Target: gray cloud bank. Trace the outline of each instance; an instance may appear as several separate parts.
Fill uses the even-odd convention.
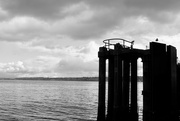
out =
[[[166,39],[172,40],[171,36],[174,36],[173,43],[178,44],[179,42],[178,38],[180,37],[179,31],[180,26],[179,22],[180,18],[180,0],[0,0],[0,41],[6,42],[5,46],[13,42],[21,43],[18,48],[27,52],[35,53],[39,52],[39,57],[38,55],[28,62],[22,59],[22,62],[1,64],[0,67],[0,71],[4,76],[5,74],[4,70],[8,74],[30,75],[40,73],[48,74],[55,73],[59,76],[78,75],[85,75],[89,73],[96,76],[98,70],[97,53],[99,44],[99,40],[106,37],[110,38],[115,36],[126,37],[137,40],[135,44],[140,44],[137,46],[143,46],[146,44],[143,40],[148,40],[161,35]],[[42,52],[44,57],[40,59],[45,61],[37,61],[42,54]],[[72,46],[70,49],[67,45]],[[80,45],[80,48],[76,47]]]
[[[35,28],[36,31],[42,30],[47,33],[49,32],[69,36],[75,39],[80,39],[84,40],[88,38],[93,38],[98,37],[106,33],[117,26],[121,26],[122,21],[126,21],[126,18],[143,16],[155,22],[162,23],[166,23],[174,21],[179,10],[180,2],[179,0],[170,0],[172,1],[166,0],[110,0],[112,1],[106,0],[12,0],[1,0],[0,3],[1,10],[5,11],[7,14],[3,20],[8,20],[14,17],[22,16],[25,17],[30,17],[34,18],[38,20],[38,22],[45,23],[38,27],[40,28]],[[48,31],[44,31],[43,29],[48,29]],[[41,27],[45,25],[47,27]],[[33,24],[32,22],[28,24]]]

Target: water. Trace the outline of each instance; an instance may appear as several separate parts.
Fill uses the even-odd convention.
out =
[[[39,81],[7,80],[0,81],[0,121],[95,121],[97,117],[98,95],[98,82],[93,82],[71,81]],[[139,98],[139,104],[142,105],[142,98]],[[140,88],[141,86],[143,84],[140,84]]]

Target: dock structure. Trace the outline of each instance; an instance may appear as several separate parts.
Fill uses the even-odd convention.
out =
[[[165,120],[174,121],[179,121],[179,114],[180,104],[177,102],[180,102],[180,92],[178,87],[180,87],[180,66],[177,62],[177,55],[176,48],[172,46],[160,43],[154,42],[150,42],[150,48],[145,50],[133,48],[134,41],[131,42],[123,39],[117,38],[110,39],[104,40],[105,46],[99,48],[98,56],[99,58],[99,85],[98,108],[97,121],[139,121],[138,110],[137,96],[138,68],[138,58],[142,58],[143,70],[143,89],[142,93],[143,97],[143,121],[167,121]],[[108,94],[105,93],[107,88],[108,88]],[[106,95],[108,96],[107,99],[107,105],[106,102]],[[108,82],[108,86],[106,87],[106,82]]]

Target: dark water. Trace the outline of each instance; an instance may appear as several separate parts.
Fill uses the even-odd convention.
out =
[[[0,81],[0,121],[95,121],[97,116],[98,96],[98,82],[66,81],[26,81],[20,80],[22,81],[5,80],[7,81]],[[142,105],[142,98],[138,98],[139,105]],[[140,87],[142,87],[140,82]]]

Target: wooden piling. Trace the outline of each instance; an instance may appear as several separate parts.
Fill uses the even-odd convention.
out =
[[[113,116],[114,114],[113,119],[114,121],[119,120],[121,120],[121,115],[122,117],[121,113],[122,105],[122,59],[120,55],[119,56],[119,51],[121,51],[122,46],[120,44],[116,44],[118,45],[115,45],[115,49],[114,64],[114,105]]]
[[[151,44],[150,42],[150,47],[149,54],[144,56],[143,59],[143,106],[143,121],[153,121],[166,120],[170,120],[177,121],[177,93],[176,68],[176,50],[174,47],[170,46],[166,46],[165,44],[152,42]]]
[[[101,47],[100,46],[98,55],[99,57],[99,93],[98,97],[99,95],[98,100],[98,110],[97,121],[105,121],[105,91],[106,87],[105,89],[106,85],[106,53],[107,49],[105,47]]]
[[[167,46],[167,63],[168,73],[167,71],[168,75],[168,79],[170,80],[171,86],[170,90],[169,90],[171,93],[170,97],[171,99],[171,120],[176,121],[178,121],[178,109],[177,98],[178,94],[177,85],[178,85],[177,80],[177,51],[175,47],[171,46]]]
[[[150,66],[151,68],[151,60],[149,54],[145,55],[144,55],[142,59],[143,63],[143,89],[142,93],[143,97],[143,121],[152,121],[153,109],[152,94],[152,83],[151,79],[152,81],[151,77],[152,73]],[[148,50],[147,52],[149,52]]]
[[[152,99],[153,117],[153,121],[160,121],[171,120],[169,116],[170,116],[170,99],[171,101],[170,92],[171,88],[170,85],[171,85],[170,81],[167,76],[168,75],[167,70],[167,60],[166,49],[166,45],[164,44],[152,42],[150,44],[151,68],[150,66],[151,70],[152,76],[151,74],[152,88]]]
[[[108,60],[109,58],[108,65],[108,102],[107,113],[107,117],[106,121],[112,121],[113,119],[113,111],[114,97],[114,56],[112,54],[113,51],[111,50],[109,50],[111,54],[110,53]]]
[[[122,92],[123,90],[122,95],[122,102],[123,114],[122,114],[125,120],[126,119],[128,121],[129,117],[130,117],[129,112],[129,99],[130,87],[129,82],[130,84],[130,58],[129,60],[128,58],[124,60],[123,63],[123,84],[122,88],[123,88]]]
[[[179,111],[180,109],[180,64],[177,64],[177,103],[178,101],[177,107]]]

